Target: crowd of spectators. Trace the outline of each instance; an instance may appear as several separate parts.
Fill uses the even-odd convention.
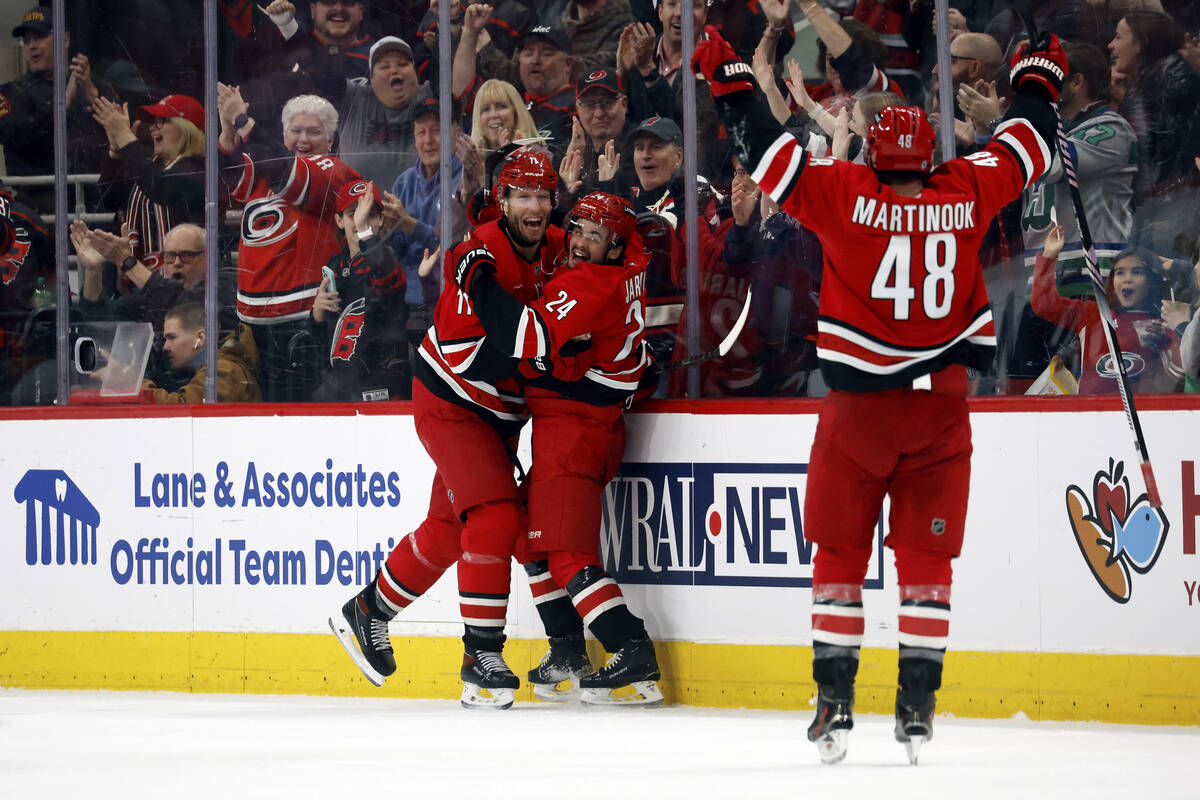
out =
[[[987,143],[1010,98],[1007,66],[1025,31],[1003,0],[950,0],[952,108],[939,108],[933,0],[500,0],[493,5],[450,0],[450,31],[440,30],[438,0],[223,0],[219,4],[219,108],[204,108],[202,4],[181,0],[68,2],[68,172],[99,175],[82,196],[88,218],[70,223],[72,323],[145,322],[156,335],[143,401],[192,403],[203,398],[204,337],[195,335],[205,296],[205,118],[220,119],[220,213],[227,221],[218,234],[219,399],[233,401],[358,401],[408,398],[414,355],[445,285],[440,254],[493,214],[491,186],[505,155],[518,147],[546,148],[560,174],[555,221],[583,194],[600,188],[631,200],[649,256],[646,330],[655,358],[665,362],[716,346],[754,290],[750,321],[731,354],[700,366],[701,397],[798,397],[824,392],[815,357],[823,257],[817,238],[764,197],[733,153],[706,86],[682,63],[684,14],[698,37],[715,24],[749,64],[771,109],[814,156],[863,160],[868,126],[884,106],[922,104],[935,124],[952,115],[956,154],[969,155]],[[1180,0],[1046,0],[1034,10],[1038,24],[1064,39],[1071,66],[1059,105],[1070,156],[1134,391],[1163,393],[1200,389],[1200,324],[1192,324],[1200,294],[1200,11]],[[1057,157],[1051,171],[992,224],[982,256],[997,323],[999,354],[990,373],[976,375],[976,393],[1023,393],[1052,363],[1072,370],[1082,393],[1116,392],[1104,349],[1064,163]],[[16,243],[0,265],[0,403],[54,402],[53,185],[13,184]],[[8,177],[53,176],[53,42],[50,8],[37,6],[11,33],[20,42],[25,72],[0,88],[0,136]],[[685,153],[684,98],[688,82],[695,89],[696,153]],[[686,372],[664,374],[658,396],[684,396]],[[696,216],[688,217],[684,163],[696,164]],[[438,69],[438,40],[452,38],[449,71]],[[696,271],[687,270],[688,228],[697,232]],[[690,275],[698,283],[696,314],[686,308]],[[439,104],[439,81],[449,80],[452,104]],[[453,242],[441,242],[443,214],[449,214]],[[451,207],[442,208],[442,180],[450,183]],[[450,117],[450,141],[442,141],[441,119]]]

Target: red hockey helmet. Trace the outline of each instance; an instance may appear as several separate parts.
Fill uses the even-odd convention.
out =
[[[568,216],[566,229],[569,236],[575,219],[584,219],[606,228],[610,235],[608,247],[618,247],[625,243],[636,233],[637,219],[631,204],[627,200],[608,193],[596,191],[588,194],[578,200]]]
[[[913,106],[890,106],[883,109],[869,128],[867,140],[867,164],[879,171],[911,171],[927,173],[933,168],[934,131],[921,108]]]
[[[549,155],[545,152],[521,149],[510,154],[503,164],[493,187],[493,197],[497,205],[506,195],[510,188],[534,188],[548,190],[551,194],[553,204],[558,185],[558,178]]]

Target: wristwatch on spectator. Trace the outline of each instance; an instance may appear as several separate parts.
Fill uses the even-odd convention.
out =
[[[135,256],[131,255],[123,260],[120,265],[120,270],[122,274],[127,272],[140,262]]]

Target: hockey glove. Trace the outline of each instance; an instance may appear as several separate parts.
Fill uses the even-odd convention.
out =
[[[482,274],[496,274],[496,265],[491,254],[486,248],[478,247],[470,250],[460,257],[455,267],[455,281],[458,286],[469,294],[472,286],[477,277]]]
[[[1036,44],[1021,46],[1013,57],[1010,75],[1010,83],[1015,90],[1028,89],[1041,87],[1050,102],[1057,102],[1065,78],[1069,71],[1068,59],[1059,39],[1054,33],[1047,36],[1043,35]]]
[[[713,98],[728,98],[732,96],[754,91],[753,74],[751,67],[739,58],[733,48],[721,35],[715,26],[709,25],[706,28],[706,38],[696,44],[692,61],[692,67],[697,77],[701,77],[708,81]]]

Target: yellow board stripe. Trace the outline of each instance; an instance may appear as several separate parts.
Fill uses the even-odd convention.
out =
[[[458,672],[462,649],[459,638],[393,637],[398,670],[382,689],[371,686],[359,673],[332,635],[276,634],[5,631],[0,632],[0,686],[12,688],[136,690],[425,698],[458,698],[461,689]],[[1200,657],[951,651],[947,654],[943,687],[938,694],[938,712],[964,717],[1010,717],[1020,712],[1035,720],[1090,720],[1114,723],[1200,725]],[[661,684],[666,701],[697,706],[809,711],[815,690],[810,677],[810,647],[659,642],[656,647],[664,678]],[[894,704],[896,651],[864,649],[856,689],[856,711],[890,715]],[[523,680],[517,700],[533,700],[523,676],[544,654],[545,641],[510,639],[505,648],[507,661]],[[591,641],[593,663],[604,663],[599,646]]]

